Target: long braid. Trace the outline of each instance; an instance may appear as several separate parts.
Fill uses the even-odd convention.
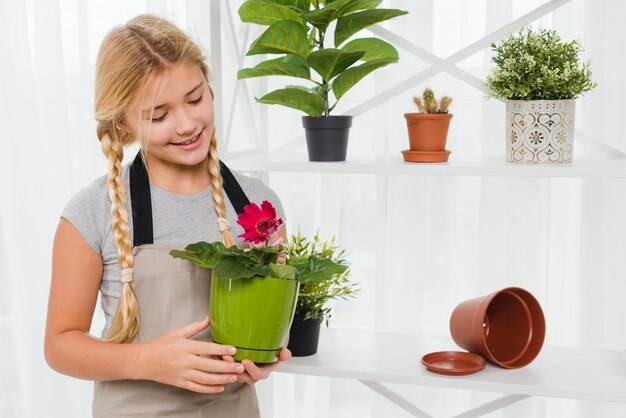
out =
[[[122,271],[122,290],[117,310],[111,326],[105,340],[110,342],[123,343],[131,342],[139,330],[138,304],[132,285],[132,277],[133,257],[126,203],[126,187],[121,177],[123,154],[123,146],[117,135],[116,128],[112,127],[101,134],[101,148],[108,161],[108,175],[107,180],[111,205],[112,226],[115,244],[118,251],[118,258]],[[102,130],[99,125],[98,134]]]
[[[209,152],[209,166],[210,180],[213,186],[212,193],[218,218],[218,224],[223,236],[223,242],[226,247],[236,246],[236,243],[230,231],[230,225],[226,218],[226,209],[223,190],[223,180],[221,175],[218,155],[217,150],[217,139],[214,131],[211,138]]]

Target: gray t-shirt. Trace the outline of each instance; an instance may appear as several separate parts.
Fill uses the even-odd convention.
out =
[[[114,243],[106,174],[99,178],[73,196],[64,209],[61,216],[73,224],[91,247],[102,256],[104,267],[100,288],[101,298],[101,305],[105,315],[106,323],[102,336],[106,335],[116,311],[121,291],[121,270],[118,260],[117,248]],[[222,237],[217,226],[217,218],[211,187],[192,195],[181,195],[169,192],[151,183],[150,188],[152,202],[154,243],[178,246],[182,249],[188,244],[200,241],[221,241]],[[259,180],[243,175],[231,170],[250,201],[259,205],[266,199],[276,208],[277,216],[285,221],[284,211],[278,196]],[[237,223],[237,214],[224,192],[227,210],[226,216],[231,226],[231,232],[238,243],[243,242],[237,236],[245,232]],[[130,203],[129,180],[129,163],[123,166],[122,177],[127,189],[127,209],[129,214],[130,240],[133,241],[133,226]]]

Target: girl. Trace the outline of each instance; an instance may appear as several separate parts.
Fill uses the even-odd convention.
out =
[[[277,208],[278,216],[285,218],[278,197],[258,180],[231,173],[218,159],[208,67],[198,46],[173,24],[154,16],[142,15],[111,31],[103,41],[97,58],[95,101],[97,135],[108,164],[108,173],[74,196],[63,211],[54,240],[51,283],[45,341],[45,357],[51,367],[64,374],[96,381],[93,408],[94,417],[161,416],[190,417],[252,417],[260,415],[253,383],[266,377],[277,364],[258,366],[248,360],[233,362],[234,347],[212,343],[209,335],[208,296],[210,272],[169,255],[169,251],[192,242],[222,240],[227,246],[234,243],[233,236],[243,232],[236,223],[237,215],[233,207],[240,207],[242,198],[257,202],[268,200]],[[106,323],[101,340],[88,335],[99,289]],[[139,141],[141,150],[131,165],[122,166],[123,147]],[[281,353],[279,362],[291,357],[286,347]]]

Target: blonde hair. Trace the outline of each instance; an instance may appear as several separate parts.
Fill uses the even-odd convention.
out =
[[[118,253],[118,258],[122,271],[122,290],[116,314],[105,340],[120,343],[131,342],[138,332],[140,324],[137,301],[132,284],[133,252],[126,205],[126,187],[122,179],[123,147],[135,143],[136,135],[120,129],[118,124],[124,122],[124,112],[145,86],[172,65],[192,63],[199,66],[208,82],[210,76],[209,69],[201,50],[184,32],[168,21],[153,15],[140,15],[109,32],[102,42],[96,63],[95,116],[97,123],[97,134],[103,152],[108,161],[108,182],[114,240]],[[229,230],[217,149],[217,139],[214,131],[210,141],[209,170],[219,227],[226,247],[236,244]],[[145,147],[142,147],[142,156],[145,164]]]

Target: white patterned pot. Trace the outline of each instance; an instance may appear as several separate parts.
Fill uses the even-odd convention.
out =
[[[572,163],[575,114],[575,100],[542,100],[528,101],[512,100],[506,101],[506,162],[523,163]]]

